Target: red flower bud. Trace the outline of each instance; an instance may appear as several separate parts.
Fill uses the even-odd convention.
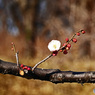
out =
[[[79,31],[78,33],[76,33],[77,36],[81,36],[80,35]]]
[[[31,70],[28,66],[27,70]]]
[[[66,38],[65,41],[68,42],[69,40],[69,38]]]
[[[66,46],[67,44],[68,43],[64,43],[63,46]]]
[[[67,48],[68,46],[70,49],[71,45],[72,44],[67,44]]]
[[[66,50],[69,50],[70,48],[71,47],[66,47]]]
[[[61,48],[60,52],[64,51],[62,50]]]
[[[80,31],[83,33],[81,34],[85,34],[85,31],[84,30]]]
[[[21,68],[25,66],[23,65],[22,63],[20,66]]]
[[[52,55],[55,56],[58,54],[58,51],[53,51]]]
[[[77,42],[77,39],[75,38],[74,37],[72,41],[75,43]]]
[[[12,45],[15,43],[11,42],[11,46]]]
[[[29,67],[26,66],[24,67],[23,68],[23,69],[27,69]]]
[[[66,54],[68,53],[67,50],[64,50],[63,53]]]

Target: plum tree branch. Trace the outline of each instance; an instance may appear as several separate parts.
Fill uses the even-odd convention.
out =
[[[32,67],[32,71],[34,71],[35,68],[37,68],[41,63],[45,62],[47,60],[53,56],[56,56],[58,54],[59,51],[63,52],[65,54],[69,53],[67,51],[70,49],[71,46],[71,44],[69,44],[72,41],[75,43],[77,42],[77,39],[76,38],[74,38],[77,35],[77,36],[80,36],[80,33],[84,34],[85,32],[84,30],[81,30],[73,35],[70,40],[68,38],[65,39],[66,42],[63,45],[61,48],[60,45],[61,45],[60,41],[57,40],[53,40],[48,45],[49,50],[52,51],[52,53],[42,60],[44,59],[36,64],[36,63],[34,67]],[[15,48],[15,45],[13,44],[14,48]],[[15,49],[14,50],[15,51]],[[17,59],[17,58],[16,58]],[[18,63],[18,62],[17,62]],[[18,64],[17,65],[18,65]]]
[[[51,57],[52,57],[52,54],[51,54],[44,59],[36,64],[32,69],[33,72],[35,68],[39,65],[44,62]]]
[[[20,75],[19,72],[20,68],[19,70],[16,63],[8,62],[1,60],[0,61],[0,73],[5,74],[9,74],[17,76],[28,79],[37,79],[47,81],[49,81],[53,83],[63,83],[67,82],[72,83],[72,82],[81,83],[95,83],[95,71],[84,72],[80,72],[66,71],[62,71],[58,69],[46,69],[36,68],[34,69],[36,70],[32,71],[32,67],[28,66],[27,67],[31,68],[31,70],[30,70],[26,72],[26,70],[24,70],[24,75]],[[19,64],[19,68],[20,66],[22,64]]]

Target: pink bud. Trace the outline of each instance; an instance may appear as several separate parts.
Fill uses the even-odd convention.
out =
[[[28,66],[27,70],[31,70]]]
[[[69,38],[66,38],[65,41],[68,42],[69,40]]]
[[[77,42],[77,39],[75,38],[74,37],[72,41],[75,43]]]
[[[11,50],[14,51],[14,48],[12,46]]]
[[[64,51],[62,50],[61,48],[60,52]]]
[[[66,50],[69,50],[70,48],[71,47],[66,47]]]
[[[81,34],[85,34],[85,31],[84,30],[80,31],[83,33]]]
[[[24,65],[22,64],[20,65],[21,69]]]
[[[58,54],[58,51],[53,51],[52,55],[55,56]]]
[[[27,69],[29,67],[26,66],[24,67],[23,68],[23,69]]]
[[[63,53],[66,54],[68,53],[67,50],[64,50]]]
[[[78,33],[76,33],[77,36],[81,36],[80,35],[79,31]]]
[[[12,45],[15,43],[11,42],[11,46]]]
[[[68,46],[70,49],[71,45],[72,44],[67,44],[67,48]]]

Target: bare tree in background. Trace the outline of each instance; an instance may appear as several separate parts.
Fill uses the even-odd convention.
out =
[[[81,50],[81,55],[82,53],[81,57],[86,56],[90,56],[88,57],[92,58],[91,53],[91,37],[93,39],[92,35],[94,34],[92,34],[93,28],[93,15],[95,7],[95,1],[93,0],[87,0],[85,4],[86,9],[87,11],[88,17],[85,22],[84,24],[84,28],[87,32],[88,34],[88,38],[82,42],[81,46],[79,47],[83,47]]]
[[[79,1],[81,0],[1,0],[2,2],[2,4],[0,6],[2,5],[1,9],[0,14],[3,15],[3,26],[5,30],[7,26],[11,28],[12,31],[14,25],[16,31],[17,28],[21,34],[26,36],[26,39],[28,39],[27,44],[28,42],[28,50],[27,50],[32,57],[34,57],[36,54],[36,41],[37,37],[42,38],[43,38],[44,41],[52,39],[57,39],[61,38],[60,35],[62,36],[62,40],[63,40],[63,36],[68,35],[74,31],[75,30],[81,25],[84,25],[83,29],[85,29],[88,33],[88,35],[91,35],[92,33],[93,26],[92,26],[94,11],[94,5],[95,1],[93,0]],[[83,47],[80,51],[81,52],[81,56],[91,56],[91,44],[90,46],[91,41],[90,40],[86,40],[79,46],[82,47]],[[83,11],[81,12],[81,7],[84,10],[87,10],[87,12],[85,12],[86,16],[86,20],[84,19],[83,19],[82,15]],[[86,45],[84,48],[84,42]],[[82,13],[80,14],[79,14],[80,12]],[[6,22],[7,20],[7,24]],[[86,47],[88,48],[85,48]]]

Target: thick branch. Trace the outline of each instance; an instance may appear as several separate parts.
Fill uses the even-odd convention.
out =
[[[19,73],[19,70],[16,64],[16,63],[7,62],[0,60],[0,73],[5,74],[9,74],[25,78],[30,79],[36,79],[48,81],[55,83],[61,83],[68,82],[73,83],[71,82],[84,83],[95,83],[95,72],[89,71],[91,72],[80,72],[66,71],[61,71],[57,69],[46,69],[34,68],[36,69],[32,72],[32,67],[30,67],[31,69],[31,71],[30,69],[27,73],[25,69],[24,73],[25,73],[22,77]]]

